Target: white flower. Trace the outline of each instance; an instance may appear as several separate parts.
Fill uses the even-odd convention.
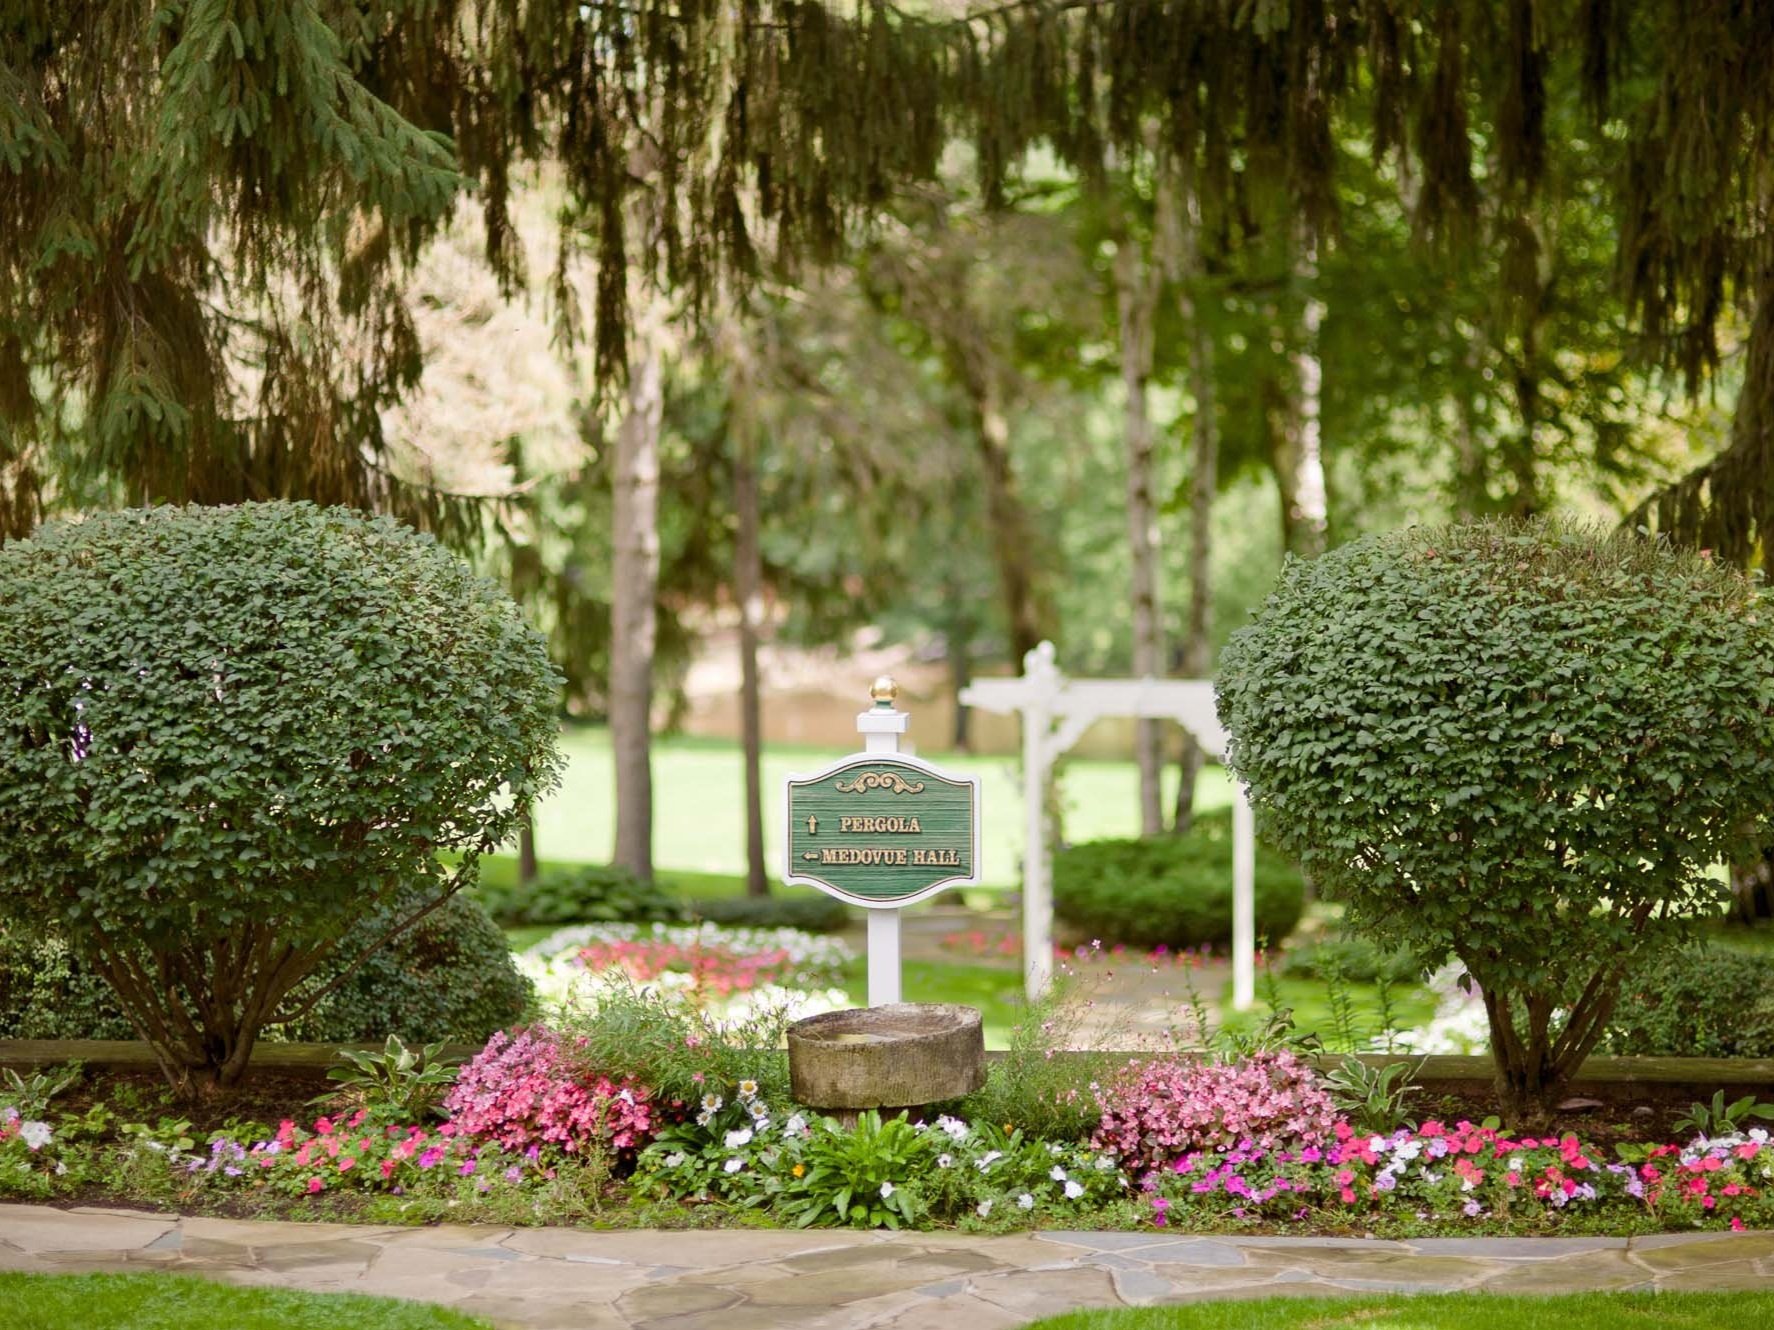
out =
[[[1053,1181],[1064,1182],[1068,1180],[1068,1176],[1065,1170],[1062,1166],[1056,1165],[1050,1170],[1049,1176]]]
[[[1064,1185],[1064,1193],[1068,1200],[1076,1200],[1083,1196],[1085,1188],[1079,1183],[1072,1180],[1067,1180]]]
[[[936,1160],[937,1166],[943,1169],[947,1169],[952,1166],[953,1160],[950,1154],[945,1153],[938,1156]]]
[[[618,1092],[616,1098],[631,1105],[636,1102],[631,1090],[624,1088]]]
[[[705,1110],[697,1114],[695,1121],[698,1126],[707,1127],[712,1120],[712,1114]]]
[[[1056,1143],[1049,1143],[1047,1148],[1051,1157],[1059,1157],[1063,1152],[1063,1147]]]
[[[729,1174],[735,1173],[744,1167],[744,1162],[741,1158],[735,1157],[727,1160],[723,1166],[724,1171]]]
[[[749,1101],[755,1098],[758,1092],[758,1083],[754,1080],[740,1080],[738,1087],[738,1097],[743,1101]]]
[[[664,1165],[669,1168],[677,1168],[684,1164],[686,1160],[686,1155],[680,1151],[675,1151],[665,1157],[663,1161]]]
[[[953,1140],[958,1142],[966,1138],[972,1129],[967,1124],[949,1115],[942,1115],[937,1118],[935,1125],[943,1131]]]
[[[769,1110],[766,1104],[760,1100],[753,1100],[747,1104],[747,1111],[755,1121],[761,1121],[767,1119]]]
[[[1094,1168],[1100,1172],[1104,1172],[1112,1170],[1115,1166],[1115,1161],[1110,1155],[1099,1155],[1095,1161]]]
[[[797,1113],[790,1117],[784,1127],[784,1131],[789,1134],[798,1134],[805,1131],[807,1126],[805,1118]]]
[[[53,1137],[53,1130],[47,1123],[39,1121],[25,1121],[20,1123],[18,1131],[19,1136],[33,1152],[50,1143]]]
[[[1018,1207],[1026,1211],[1032,1209],[1034,1205],[1034,1197],[1029,1193],[1026,1192],[1018,1196],[1017,1201]]]
[[[1390,1146],[1390,1142],[1384,1137],[1376,1135],[1371,1138],[1368,1144],[1370,1149],[1377,1153],[1385,1152]]]
[[[894,1194],[895,1190],[894,1186],[891,1181],[886,1181],[881,1185],[880,1192],[881,1199],[888,1199]]]
[[[976,1213],[982,1218],[988,1217],[991,1211],[993,1204],[993,1200],[987,1199],[979,1203],[976,1208]]]
[[[989,1152],[978,1160],[976,1166],[981,1172],[985,1172],[993,1162],[1002,1157],[1002,1152],[994,1150]]]
[[[751,1128],[740,1128],[726,1133],[724,1140],[726,1148],[733,1149],[746,1145],[752,1141],[754,1133]]]
[[[718,1111],[724,1104],[722,1097],[713,1093],[708,1093],[703,1097],[702,1106],[704,1111],[711,1114]]]

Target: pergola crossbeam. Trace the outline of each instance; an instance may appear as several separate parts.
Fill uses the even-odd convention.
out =
[[[1097,721],[1111,716],[1174,720],[1189,731],[1204,752],[1223,761],[1229,738],[1219,720],[1211,681],[1159,679],[1070,680],[1057,669],[1053,645],[1045,641],[1026,654],[1021,678],[977,680],[960,693],[961,704],[1003,714],[1020,714],[1023,727],[1026,832],[1023,893],[1025,986],[1032,1001],[1051,985],[1053,957],[1051,873],[1044,796],[1053,764]],[[1233,1009],[1246,1010],[1254,1001],[1254,824],[1247,795],[1241,784],[1234,786],[1233,920]]]

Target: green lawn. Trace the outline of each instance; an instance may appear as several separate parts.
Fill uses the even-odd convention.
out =
[[[741,754],[737,744],[679,737],[656,739],[653,749],[656,865],[674,875],[713,874],[718,880],[694,886],[689,894],[721,894],[724,880],[744,870],[744,819]],[[614,785],[608,732],[601,728],[577,727],[564,730],[561,742],[569,760],[562,786],[539,810],[537,848],[546,861],[608,862],[613,842]],[[1005,757],[924,754],[959,773],[978,775],[982,780],[983,881],[1000,887],[1018,881],[1024,816],[1017,760]],[[1074,841],[1138,834],[1137,777],[1134,763],[1078,759],[1063,767],[1067,836]],[[842,750],[771,746],[763,755],[767,852],[774,872],[783,810],[780,791],[787,776],[815,770],[844,754]],[[1230,801],[1230,786],[1221,768],[1209,767],[1198,789],[1199,807],[1222,807]]]
[[[1774,1293],[1577,1294],[1546,1297],[1511,1297],[1480,1294],[1358,1296],[1338,1299],[1271,1298],[1252,1301],[1207,1302],[1174,1307],[1075,1312],[1034,1323],[1026,1330],[1499,1330],[1617,1330],[1624,1325],[1639,1330],[1745,1330],[1774,1325]]]
[[[160,1273],[133,1275],[36,1275],[0,1273],[0,1322],[9,1330],[492,1330],[488,1322],[427,1304],[349,1294],[314,1294],[275,1289],[233,1288],[193,1278]]]
[[[1257,1003],[1249,1012],[1232,1012],[1230,981],[1219,995],[1222,1026],[1228,1029],[1246,1031],[1258,1029],[1277,1008],[1291,1010],[1296,1031],[1317,1034],[1331,1051],[1346,1051],[1346,1041],[1340,1033],[1339,1020],[1355,1031],[1358,1044],[1386,1030],[1377,986],[1365,983],[1345,982],[1340,986],[1348,1004],[1347,1015],[1340,1018],[1333,1008],[1330,986],[1322,979],[1258,974]],[[1428,988],[1420,985],[1393,985],[1389,993],[1393,1030],[1408,1029],[1425,1025],[1434,1015],[1437,998]]]

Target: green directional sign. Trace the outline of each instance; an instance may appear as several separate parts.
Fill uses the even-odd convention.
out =
[[[979,881],[979,794],[977,778],[949,775],[923,762],[898,754],[858,754],[814,775],[790,778],[787,785],[787,883],[814,886],[842,899],[876,908],[912,903],[948,886]]]

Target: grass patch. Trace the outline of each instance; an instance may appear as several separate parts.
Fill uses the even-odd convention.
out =
[[[0,1274],[0,1305],[5,1307],[4,1325],[21,1330],[324,1330],[491,1330],[490,1323],[429,1304],[351,1294],[313,1294],[280,1289],[234,1288],[186,1276],[157,1273],[78,1275]]]
[[[1027,1330],[1496,1330],[1616,1330],[1624,1324],[1641,1330],[1729,1330],[1774,1324],[1774,1293],[1674,1293],[1651,1294],[1588,1293],[1542,1297],[1514,1297],[1480,1294],[1358,1296],[1338,1299],[1273,1298],[1251,1301],[1208,1302],[1174,1307],[1075,1312],[1037,1322]]]
[[[908,1002],[969,1005],[981,1011],[988,1048],[1004,1048],[1010,1029],[1021,1020],[1026,1009],[1023,994],[1023,980],[1020,970],[960,963],[912,960],[902,966],[902,993]],[[846,966],[843,985],[856,1006],[867,1006],[866,958],[859,957]]]
[[[1348,1042],[1339,1032],[1341,1023],[1352,1026],[1361,1043],[1384,1032],[1386,1024],[1380,990],[1375,984],[1344,981],[1339,986],[1350,1007],[1347,1018],[1340,1018],[1333,1003],[1333,987],[1323,979],[1290,977],[1271,973],[1258,975],[1256,1006],[1243,1013],[1232,1011],[1232,986],[1228,980],[1220,995],[1221,1027],[1236,1031],[1252,1031],[1263,1025],[1274,1011],[1285,1008],[1292,1011],[1294,1029],[1302,1034],[1316,1033],[1331,1051],[1346,1051]],[[1418,985],[1391,985],[1388,996],[1391,1006],[1391,1027],[1397,1031],[1425,1025],[1434,1015],[1437,998],[1428,988]]]
[[[739,879],[745,864],[743,768],[739,745],[726,741],[677,737],[656,738],[652,748],[656,858],[664,876],[713,876],[686,894],[721,894],[717,882]],[[560,740],[568,761],[561,788],[540,806],[537,821],[537,849],[551,861],[607,863],[614,842],[613,764],[608,732],[600,727],[569,727]],[[982,778],[983,881],[1000,885],[1018,882],[1024,819],[1021,784],[1013,758],[931,752],[928,757],[961,774]],[[1066,761],[1063,776],[1066,837],[1072,841],[1138,835],[1137,770],[1132,762],[1073,759]],[[812,771],[846,754],[846,750],[771,745],[762,760],[768,862],[775,866],[783,817],[782,788],[787,776]],[[1230,784],[1221,767],[1206,768],[1197,790],[1197,807],[1204,810],[1230,804]]]

